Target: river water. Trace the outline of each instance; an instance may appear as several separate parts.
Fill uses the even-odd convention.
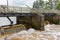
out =
[[[0,17],[0,27],[6,25],[10,25],[10,21],[5,17]],[[13,24],[16,24],[16,17],[9,17],[13,22]]]
[[[9,40],[17,40],[15,39],[22,40],[60,40],[60,25],[51,24],[53,25],[49,24],[45,26],[43,27],[45,27],[45,31],[38,31],[34,29],[31,28],[27,30],[23,30],[17,33],[10,35],[6,37],[0,38],[0,40],[6,40],[4,39]]]

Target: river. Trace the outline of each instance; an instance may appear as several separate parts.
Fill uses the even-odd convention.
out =
[[[10,21],[5,17],[0,17],[0,27],[6,25],[10,25]],[[16,17],[9,17],[13,22],[13,24],[16,24]]]

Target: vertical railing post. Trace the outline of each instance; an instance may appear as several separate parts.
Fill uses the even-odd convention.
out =
[[[7,1],[7,13],[9,10],[8,0]]]

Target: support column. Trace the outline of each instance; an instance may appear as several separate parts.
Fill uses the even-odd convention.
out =
[[[32,26],[34,29],[43,31],[44,29],[44,16],[43,15],[35,14],[32,18]]]
[[[59,26],[60,24],[60,15],[58,15],[59,21]]]
[[[44,31],[44,15],[41,15],[40,18],[41,27],[41,31]]]
[[[57,13],[58,23],[60,26],[60,13]]]

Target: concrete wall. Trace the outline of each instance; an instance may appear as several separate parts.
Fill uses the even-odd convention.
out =
[[[36,14],[32,15],[34,16],[30,16],[26,17],[28,16],[23,16],[17,17],[17,24],[21,24],[19,23],[24,24],[25,24],[25,25],[27,28],[28,29],[32,27],[33,28],[39,30],[44,30],[44,18],[43,17]]]

